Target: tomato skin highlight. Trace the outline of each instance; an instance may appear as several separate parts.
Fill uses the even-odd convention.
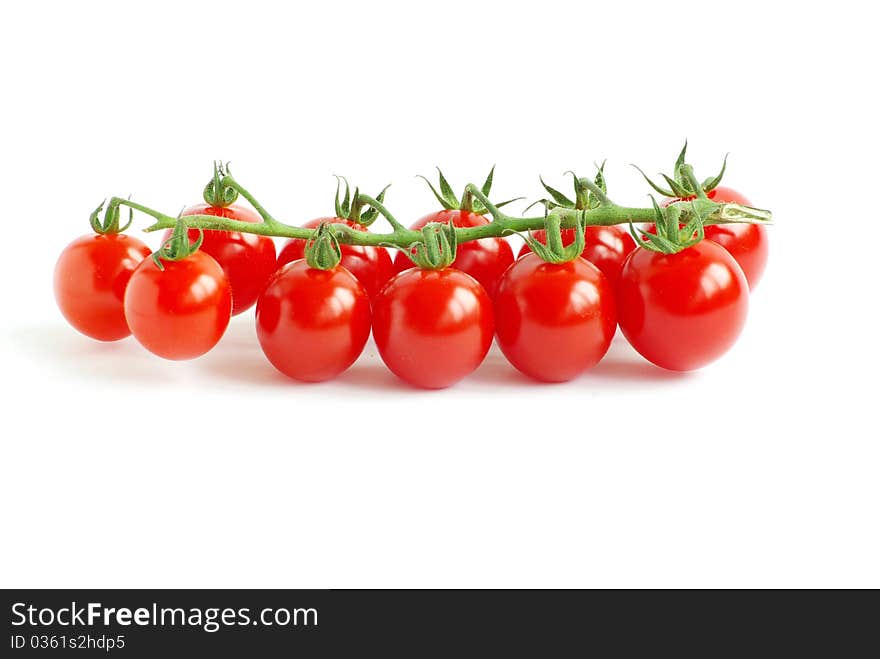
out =
[[[616,226],[586,226],[585,231],[585,241],[584,248],[580,256],[600,269],[612,284],[617,280],[621,269],[629,253],[635,249],[635,242],[628,231]],[[565,246],[572,244],[575,240],[575,228],[562,229],[561,235]],[[542,244],[546,244],[546,232],[543,228],[532,232],[532,236]],[[519,250],[518,259],[533,251],[527,243]]]
[[[571,380],[598,363],[607,352],[617,327],[616,307],[613,287],[606,276],[594,265],[579,257],[566,263],[556,264],[547,263],[534,253],[529,253],[519,259],[505,274],[500,283],[494,302],[496,331],[499,347],[513,366],[526,375],[540,381],[561,382]]]
[[[491,346],[494,330],[492,303],[484,287],[472,277],[457,269],[426,270],[414,268],[403,271],[392,279],[375,299],[373,309],[373,335],[381,357],[390,370],[403,380],[418,387],[436,389],[451,386],[475,370],[482,362]]]
[[[719,244],[726,249],[742,268],[752,290],[757,286],[765,271],[769,255],[769,234],[766,226],[750,223],[734,223],[730,224],[705,226],[705,237]],[[746,206],[753,206],[752,202],[743,195],[731,188],[719,186],[706,193],[709,199],[717,203],[735,203]],[[667,199],[663,204],[667,206],[679,199]]]
[[[632,346],[643,356],[657,366],[674,371],[687,371],[700,368],[722,356],[735,342],[745,324],[749,294],[748,283],[740,267],[730,254],[718,244],[708,240],[703,241],[676,254],[668,255],[641,248],[634,251],[626,261],[617,284],[618,322],[623,333]]]
[[[276,269],[276,255],[275,244],[271,237],[239,232],[230,232],[215,230],[203,230],[204,238],[200,250],[212,256],[224,270],[229,281],[233,298],[233,306],[232,315],[240,314],[254,305],[270,277]],[[221,207],[199,204],[184,209],[181,216],[188,216],[204,214],[250,223],[261,223],[262,219],[258,214],[248,208],[235,205]],[[197,229],[189,229],[188,234],[190,241],[194,242],[198,237],[199,233]],[[166,240],[172,235],[169,229],[162,238]]]
[[[340,244],[342,259],[340,265],[348,270],[365,288],[371,300],[376,294],[395,273],[391,257],[387,249],[381,247]],[[288,263],[304,258],[306,241],[301,239],[290,239],[284,246],[278,256],[277,265],[279,269]],[[315,219],[304,224],[304,228],[317,228],[321,223],[344,224],[358,231],[368,231],[368,228],[340,217],[329,217]]]
[[[145,259],[133,274],[126,289],[124,302],[125,316],[134,337],[150,352],[170,360],[187,360],[203,355],[216,345],[228,326],[232,308],[232,293],[228,280],[222,268],[213,257],[200,250],[179,261],[162,260],[164,271],[160,270],[152,259]]]
[[[141,241],[125,234],[90,234],[78,238],[66,246],[56,262],[53,279],[54,295],[60,310],[69,324],[84,335],[99,341],[116,341],[129,336],[131,332],[125,320],[123,304],[125,290],[131,276],[140,263],[151,254],[150,248]]]
[[[475,278],[486,290],[490,297],[494,296],[499,281],[506,270],[514,261],[514,255],[509,243],[502,238],[493,237],[458,244],[455,261],[451,266]],[[418,231],[431,222],[446,224],[452,223],[454,227],[460,228],[475,227],[489,224],[489,220],[483,216],[472,212],[459,210],[442,210],[425,216],[411,225],[410,229]],[[413,263],[401,250],[394,257],[394,272],[400,272],[415,267]]]
[[[333,378],[349,368],[360,355],[369,336],[371,323],[370,299],[364,286],[346,268],[338,267],[326,271],[310,268],[305,260],[297,260],[286,265],[273,275],[257,304],[256,317],[257,334],[263,352],[275,368],[289,377],[308,382],[319,382]]]

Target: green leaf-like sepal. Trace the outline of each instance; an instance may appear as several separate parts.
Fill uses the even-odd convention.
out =
[[[647,249],[666,254],[675,254],[695,245],[704,239],[704,221],[722,206],[706,199],[695,199],[687,203],[681,202],[674,203],[665,208],[659,207],[654,197],[651,197],[655,218],[655,234],[635,227],[630,221],[630,231],[637,244]]]
[[[239,195],[238,191],[234,188],[227,185],[223,186],[223,178],[230,174],[228,163],[225,165],[219,161],[214,161],[214,174],[212,178],[205,187],[203,191],[203,197],[205,201],[209,206],[218,207],[227,207],[233,203],[238,199]]]
[[[347,178],[337,176],[337,186],[334,206],[336,217],[345,219],[353,223],[368,227],[378,218],[379,211],[362,200],[357,186],[352,195]],[[391,184],[385,186],[375,198],[380,203],[384,202],[385,193]],[[340,200],[341,182],[344,182],[345,187],[344,196]]]
[[[597,169],[597,173],[593,181],[579,177],[572,171],[565,172],[573,177],[574,200],[570,199],[558,190],[550,186],[541,177],[540,180],[543,187],[552,198],[552,200],[542,199],[537,202],[543,204],[548,211],[554,208],[563,208],[581,210],[591,210],[610,203],[606,194],[607,190],[607,185],[604,173],[605,161]]]
[[[460,199],[455,195],[451,186],[438,166],[439,184],[439,191],[427,177],[419,175],[427,184],[435,197],[445,210],[459,210],[484,215],[490,211],[469,192],[466,187]],[[485,196],[489,196],[493,182],[495,165],[494,164],[480,190]],[[513,198],[495,204],[495,208],[500,208],[521,198]]]
[[[672,177],[661,173],[661,175],[669,187],[665,188],[659,186],[646,175],[643,170],[633,165],[642,175],[648,183],[655,191],[664,196],[685,199],[699,195],[698,191],[706,193],[714,189],[719,185],[726,170],[727,159],[729,154],[725,155],[721,170],[715,177],[706,179],[700,184],[694,177],[690,165],[686,162],[687,141],[676,159]]]
[[[101,235],[122,233],[130,226],[133,220],[133,210],[129,207],[128,211],[129,213],[128,221],[122,226],[120,226],[120,211],[119,204],[115,203],[111,203],[105,211],[103,221],[99,220],[99,216],[104,207],[106,199],[90,214],[89,221],[90,225],[95,232]]]
[[[197,239],[190,244],[188,233],[188,227],[185,221],[182,217],[178,217],[171,235],[151,257],[159,270],[165,270],[162,261],[176,261],[183,260],[197,251],[202,245],[204,238],[204,232],[200,227],[198,230],[199,234]]]
[[[450,224],[433,222],[428,224],[421,230],[422,240],[414,243],[406,249],[402,250],[417,267],[436,270],[450,266],[455,261],[457,245],[457,236],[454,227]]]
[[[315,230],[312,238],[306,243],[305,252],[305,259],[309,267],[320,270],[329,270],[335,268],[341,262],[342,254],[339,242],[328,223],[321,223]]]
[[[585,216],[583,212],[579,212],[576,217],[575,240],[567,246],[563,245],[561,222],[561,215],[552,212],[545,216],[545,236],[546,244],[540,242],[530,234],[523,237],[531,249],[543,260],[550,263],[562,263],[570,261],[578,257],[584,251],[585,237]]]

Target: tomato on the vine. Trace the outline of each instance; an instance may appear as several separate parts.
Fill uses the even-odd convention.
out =
[[[642,248],[634,250],[625,263],[617,284],[618,322],[623,333],[634,348],[649,361],[668,370],[685,371],[697,369],[719,358],[734,344],[744,325],[748,309],[748,283],[741,268],[726,250],[712,240],[702,241],[675,254],[665,254]]]
[[[514,260],[513,250],[505,239],[494,237],[461,243],[458,247],[453,267],[473,277],[486,289],[490,297],[494,295],[501,277]],[[409,226],[411,230],[420,231],[429,223],[451,224],[458,228],[476,227],[488,224],[489,220],[483,216],[470,211],[454,209],[448,209],[429,214]],[[398,251],[394,260],[394,270],[400,272],[412,268],[413,264],[406,254]]]
[[[604,274],[594,265],[579,257],[564,263],[546,263],[537,254],[529,253],[519,259],[507,271],[501,281],[494,302],[496,333],[499,346],[511,364],[526,375],[541,381],[558,382],[570,380],[598,363],[608,350],[617,326],[616,310],[613,287]]]
[[[373,306],[373,334],[381,357],[390,370],[405,381],[422,388],[443,388],[452,385],[476,369],[484,359],[491,345],[494,331],[492,303],[484,287],[471,276],[455,268],[432,270],[413,268],[402,272],[393,278],[377,296]]]
[[[584,249],[581,254],[582,258],[599,268],[612,284],[616,281],[626,258],[635,247],[635,242],[627,230],[617,226],[586,226],[584,237]],[[575,228],[562,229],[563,245],[571,245],[575,240]],[[531,237],[546,245],[546,232],[543,228],[533,232]],[[521,258],[532,251],[528,244],[524,244],[517,257]]]
[[[719,244],[729,252],[741,267],[748,281],[750,289],[754,289],[764,273],[769,255],[769,238],[767,228],[763,225],[752,223],[733,223],[705,226],[705,237]],[[717,203],[734,203],[745,206],[752,206],[751,202],[743,195],[731,188],[718,186],[706,193],[709,199]],[[666,199],[666,204],[671,203],[679,199]]]
[[[78,331],[96,340],[113,341],[127,337],[131,333],[124,316],[123,303],[126,287],[132,274],[141,262],[150,255],[151,249],[141,241],[123,233],[107,233],[82,236],[65,247],[56,264],[54,272],[54,292],[57,303],[66,320]]]
[[[353,275],[364,287],[371,300],[395,273],[391,258],[386,248],[381,247],[341,244],[340,248],[342,253],[341,265]],[[278,256],[277,263],[279,268],[289,263],[304,258],[306,241],[302,239],[291,239],[284,246]],[[365,226],[341,217],[329,217],[312,220],[303,225],[306,228],[316,228],[323,223],[344,224],[358,231],[369,231]]]
[[[333,378],[351,366],[361,353],[369,336],[371,316],[369,296],[363,284],[347,269],[340,266],[325,270],[310,267],[305,260],[297,260],[286,265],[274,274],[257,302],[256,323],[258,339],[265,355],[278,370],[292,378],[310,382],[318,382]]]
[[[201,250],[213,257],[226,273],[232,292],[233,306],[231,315],[237,315],[253,306],[269,279],[276,269],[276,254],[274,241],[270,237],[234,231],[205,230]],[[263,220],[258,214],[248,208],[236,205],[222,206],[215,206],[207,204],[198,204],[182,210],[181,216],[210,215],[243,222],[259,223]],[[189,229],[189,241],[195,241],[199,234],[198,229]],[[162,239],[167,240],[172,233],[169,229]]]
[[[125,317],[133,335],[141,344],[156,355],[173,360],[183,360],[197,357],[209,351],[221,338],[229,323],[232,307],[232,291],[226,275],[216,260],[205,252],[199,250],[179,260],[162,260],[163,269],[159,268],[152,258],[145,259],[133,273],[126,289],[124,300]]]

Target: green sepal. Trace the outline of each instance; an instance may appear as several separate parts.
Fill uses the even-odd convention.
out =
[[[176,261],[183,260],[197,251],[202,245],[204,238],[204,232],[200,227],[198,230],[199,234],[195,242],[190,243],[188,235],[188,227],[185,220],[179,216],[170,236],[151,257],[158,269],[164,271],[164,266],[162,261]]]
[[[133,210],[129,207],[129,217],[127,222],[121,227],[119,223],[120,217],[120,209],[118,204],[112,204],[108,206],[104,214],[103,221],[99,220],[99,216],[104,207],[105,199],[99,205],[90,215],[89,220],[91,228],[99,235],[117,234],[126,231],[132,223],[133,219]]]
[[[422,239],[401,250],[418,268],[435,270],[442,269],[451,265],[455,261],[457,245],[457,236],[454,228],[451,224],[430,222],[421,231]]]
[[[584,212],[579,212],[576,217],[575,234],[575,240],[567,246],[563,245],[561,218],[559,214],[551,212],[545,216],[545,236],[546,244],[540,242],[530,234],[522,236],[533,252],[546,262],[551,263],[563,263],[571,261],[578,257],[584,251],[585,239],[584,235],[586,223]]]
[[[689,202],[690,218],[685,225],[681,226],[682,207],[681,202],[672,204],[665,208],[661,208],[657,203],[655,198],[651,196],[655,219],[655,234],[635,227],[630,220],[630,231],[637,244],[647,249],[666,254],[675,254],[695,245],[704,240],[704,221],[719,205],[705,199],[696,199]]]
[[[591,189],[591,185],[598,189],[603,195],[607,192],[607,184],[604,172],[605,161],[597,167],[597,173],[592,183],[586,179],[579,177],[572,171],[564,172],[573,176],[574,200],[570,199],[558,190],[548,185],[543,178],[539,178],[542,185],[552,199],[542,199],[534,203],[542,203],[548,211],[554,208],[563,208],[581,210],[589,210],[597,208],[603,205],[603,198],[597,194],[595,190]]]
[[[203,191],[203,197],[206,204],[213,207],[227,207],[233,203],[238,199],[239,195],[238,191],[234,188],[227,185],[223,186],[223,178],[230,174],[228,163],[225,165],[219,161],[214,161],[214,174],[212,178],[205,187]]]
[[[655,191],[664,196],[684,199],[697,196],[701,193],[706,193],[714,189],[719,185],[726,170],[727,159],[729,154],[725,155],[721,170],[715,177],[705,179],[701,184],[696,181],[686,160],[687,140],[676,159],[672,177],[662,173],[661,175],[669,187],[665,188],[659,186],[652,180],[637,166],[633,165],[642,175],[648,183]],[[690,170],[691,176],[684,175]]]
[[[437,167],[439,179],[439,191],[426,176],[419,175],[427,184],[435,197],[445,210],[459,210],[484,215],[490,211],[465,188],[460,200],[455,194],[451,186],[439,167]],[[485,196],[489,196],[493,182],[495,165],[494,164],[480,190]],[[515,198],[494,204],[497,209],[522,198]]]
[[[305,252],[305,260],[310,268],[321,270],[330,270],[338,266],[341,261],[342,255],[341,248],[337,238],[331,229],[329,223],[321,223],[315,230],[312,238],[306,243]]]
[[[355,188],[352,195],[347,178],[337,176],[337,187],[334,206],[336,216],[367,228],[379,217],[379,211],[361,200],[359,188]],[[384,202],[385,193],[391,184],[385,186],[375,198],[380,203]],[[341,182],[345,184],[344,197],[340,200]],[[367,210],[362,210],[367,206]]]

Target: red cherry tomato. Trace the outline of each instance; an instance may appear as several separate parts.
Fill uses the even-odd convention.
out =
[[[327,271],[310,268],[304,259],[286,265],[274,275],[258,301],[256,315],[257,334],[262,350],[272,364],[281,372],[293,378],[309,382],[318,382],[333,378],[351,366],[361,353],[369,336],[371,315],[369,297],[363,285],[346,269],[340,266]]]
[[[407,382],[423,388],[442,388],[452,385],[476,369],[484,359],[491,345],[494,330],[492,304],[484,288],[472,277],[456,269],[427,270],[412,268],[395,276],[376,297],[373,308],[373,334],[381,357],[390,370]]]
[[[748,284],[740,267],[728,252],[718,244],[708,240],[703,241],[676,254],[668,255],[641,248],[633,251],[624,266],[617,284],[618,322],[629,343],[647,359],[660,367],[677,371],[686,371],[699,368],[719,358],[734,344],[745,322],[748,309]]]
[[[719,244],[729,252],[741,267],[748,281],[750,289],[754,289],[765,271],[769,253],[769,240],[767,228],[763,225],[746,223],[711,225],[705,227],[705,237]],[[753,205],[745,196],[730,188],[718,186],[706,194],[709,199],[718,203],[726,202],[749,206]],[[664,206],[672,203],[676,199],[666,199]]]
[[[588,226],[585,230],[585,244],[581,257],[598,267],[613,285],[619,275],[621,269],[626,258],[635,247],[635,242],[627,231],[620,227],[614,226]],[[562,229],[563,244],[567,246],[575,241],[575,229]],[[541,243],[546,245],[546,231],[541,229],[533,232],[532,236]],[[525,243],[518,254],[518,259],[531,252],[529,245]]]
[[[475,278],[492,297],[501,277],[514,260],[513,252],[508,242],[502,238],[485,238],[480,240],[464,242],[458,245],[456,256],[453,267]],[[460,228],[483,226],[490,222],[485,217],[472,212],[457,210],[443,210],[425,216],[411,225],[410,229],[419,231],[430,222],[447,224],[451,221],[453,226]],[[399,251],[394,258],[394,268],[397,273],[415,266],[404,253]]]
[[[54,292],[57,303],[66,320],[76,329],[87,336],[102,341],[115,341],[126,337],[131,333],[125,319],[123,307],[124,292],[131,276],[137,267],[152,251],[140,240],[124,234],[93,234],[77,238],[63,250],[56,264],[54,275]]]
[[[391,258],[387,250],[381,247],[348,245],[341,245],[342,259],[340,265],[348,270],[363,285],[371,300],[382,287],[395,273]],[[283,247],[278,257],[278,268],[290,262],[304,258],[306,241],[301,239],[291,239]],[[368,231],[366,227],[340,217],[329,217],[316,219],[306,223],[303,227],[310,228],[316,228],[322,223],[341,223],[360,231]]]
[[[545,263],[537,254],[529,253],[519,259],[507,271],[501,281],[494,302],[496,333],[499,346],[511,364],[526,375],[541,381],[558,382],[570,380],[598,363],[606,353],[616,330],[617,322],[613,287],[603,273],[594,265],[579,257],[569,262],[558,264]]]
[[[179,261],[162,260],[164,270],[160,270],[151,258],[145,259],[133,274],[126,289],[124,302],[125,316],[132,333],[141,344],[156,355],[173,360],[183,360],[197,357],[209,351],[220,339],[229,323],[232,306],[232,294],[228,280],[221,266],[208,254],[200,250]]]
[[[241,313],[255,304],[267,281],[276,269],[275,244],[271,237],[238,232],[206,230],[200,250],[210,255],[220,264],[227,276],[232,290],[233,300],[233,316]],[[217,207],[204,204],[187,207],[182,213],[183,217],[204,214],[245,222],[258,223],[262,222],[262,218],[252,210],[239,206]],[[197,240],[199,233],[197,229],[190,229],[188,233],[191,242]],[[171,234],[171,230],[167,230],[162,240],[167,240]]]

